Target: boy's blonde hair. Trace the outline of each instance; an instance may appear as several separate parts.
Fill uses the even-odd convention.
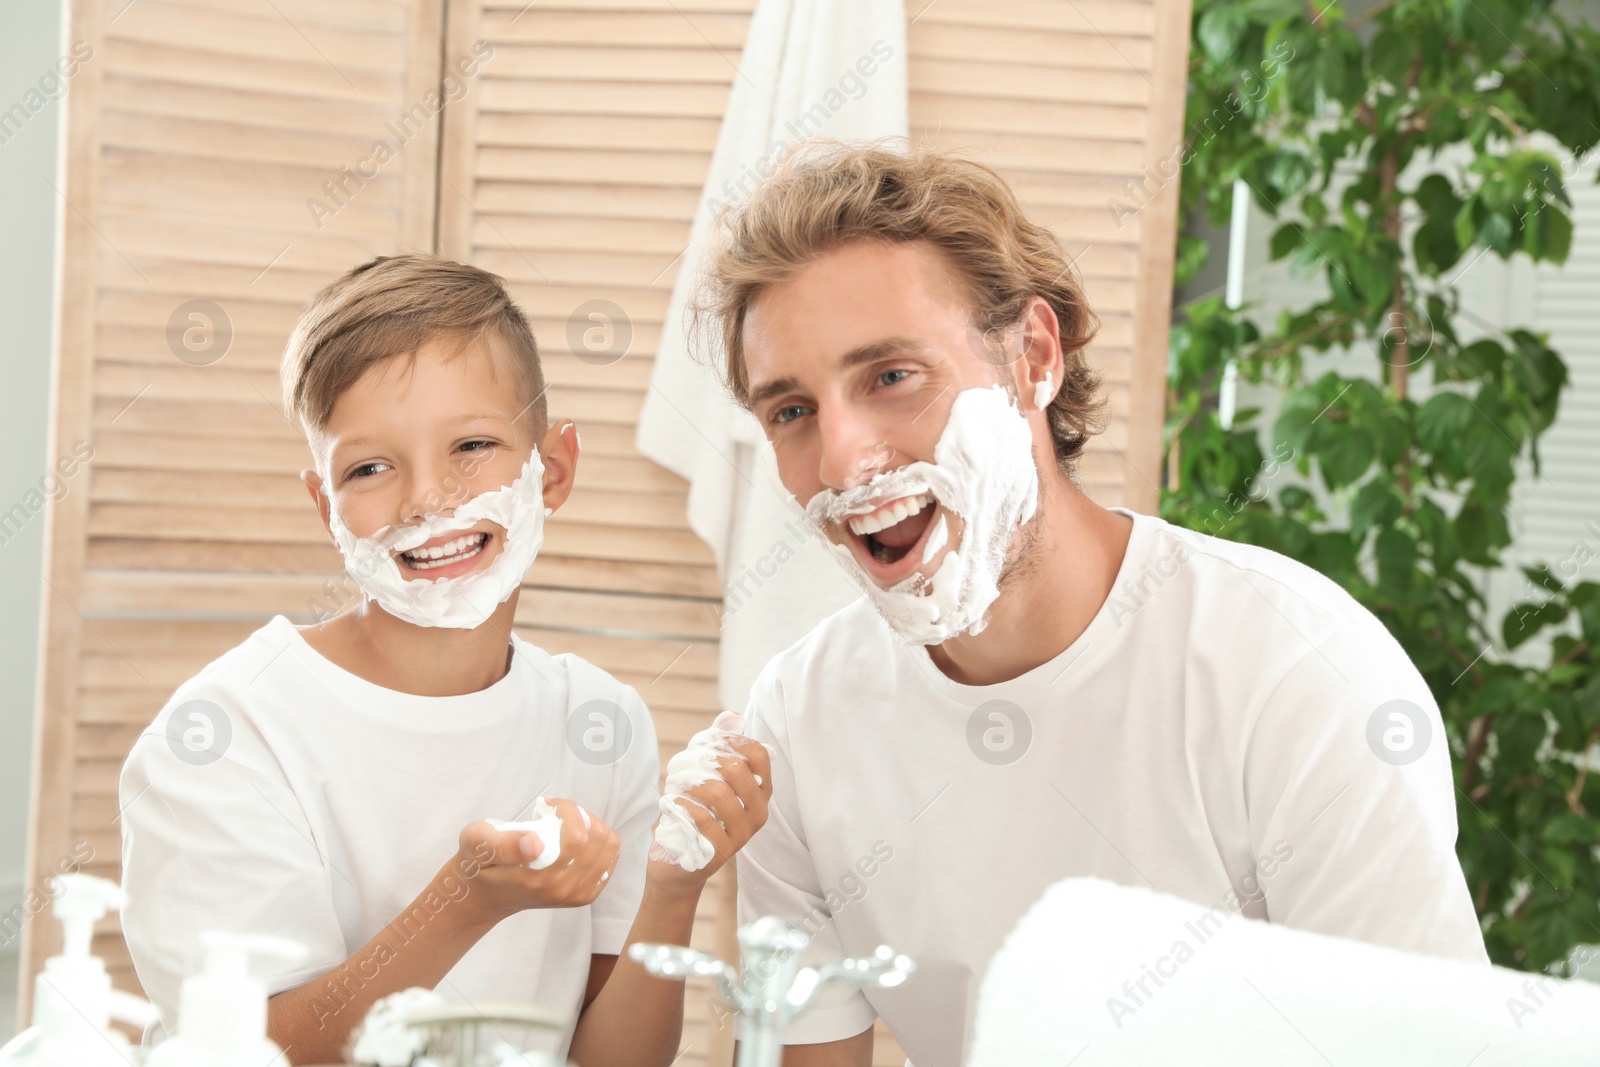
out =
[[[339,396],[373,366],[394,357],[414,358],[415,351],[428,340],[444,337],[457,340],[456,355],[477,339],[492,334],[503,340],[511,356],[519,410],[528,404],[536,437],[546,426],[545,388],[537,343],[524,315],[511,298],[501,277],[472,266],[415,253],[380,257],[357,266],[319,292],[300,319],[287,344],[280,371],[284,400],[310,438],[323,429]]]
[[[1056,235],[1026,218],[1011,188],[990,167],[922,146],[821,144],[793,153],[741,208],[721,218],[721,239],[709,254],[704,295],[695,311],[697,330],[709,326],[722,344],[724,381],[741,404],[748,404],[750,390],[741,335],[750,306],[763,289],[786,280],[818,255],[858,240],[924,241],[942,251],[960,270],[971,296],[973,324],[987,338],[1018,323],[1034,294],[1048,302],[1057,316],[1064,359],[1063,382],[1047,411],[1058,464],[1070,474],[1089,437],[1100,432],[1104,409],[1098,377],[1083,353],[1099,327]]]

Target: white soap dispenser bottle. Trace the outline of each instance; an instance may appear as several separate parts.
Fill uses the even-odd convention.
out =
[[[0,1062],[9,1067],[128,1067],[138,1061],[128,1040],[110,1025],[113,1019],[143,1028],[156,1018],[155,1008],[131,994],[114,990],[103,962],[90,954],[94,924],[109,911],[121,907],[126,899],[116,883],[84,874],[73,874],[51,879],[55,899],[53,911],[63,926],[63,953],[48,960],[36,979],[32,1027],[0,1052]]]
[[[306,952],[297,942],[275,936],[206,931],[200,936],[204,959],[203,971],[186,979],[182,987],[175,1035],[155,1048],[148,1061],[148,1067],[290,1067],[288,1059],[267,1036],[267,993],[264,984],[250,976],[246,966],[251,952],[297,962]]]

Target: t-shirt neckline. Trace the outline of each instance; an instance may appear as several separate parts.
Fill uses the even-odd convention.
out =
[[[503,716],[520,695],[531,691],[533,686],[525,656],[539,651],[512,635],[512,657],[506,674],[484,689],[464,694],[441,696],[421,695],[384,687],[338,665],[313,648],[287,616],[279,614],[269,622],[267,629],[285,644],[295,666],[307,670],[347,702],[348,706],[389,718],[427,721],[446,720],[455,727],[488,722]]]

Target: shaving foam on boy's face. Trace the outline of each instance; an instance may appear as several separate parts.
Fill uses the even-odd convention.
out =
[[[392,615],[422,627],[473,628],[484,623],[496,608],[516,591],[542,544],[545,513],[542,491],[543,463],[535,446],[512,484],[476,495],[446,515],[427,514],[415,523],[384,527],[371,536],[357,537],[344,522],[336,499],[330,502],[330,527],[350,574],[366,596]],[[495,533],[482,529],[487,523],[499,528],[500,550],[486,566],[472,562]],[[432,578],[424,576],[441,563],[456,573]]]
[[[849,577],[904,639],[913,644],[936,644],[964,633],[980,633],[987,623],[986,613],[999,595],[999,580],[1016,532],[1037,510],[1039,483],[1031,428],[1003,386],[964,389],[956,397],[931,462],[915,461],[843,491],[824,489],[806,504],[806,521],[824,538]]]
[[[415,625],[468,629],[482,625],[518,588],[543,541],[545,465],[527,408],[515,410],[521,399],[505,387],[511,376],[491,345],[477,344],[460,351],[443,340],[426,342],[409,362],[394,359],[372,367],[337,399],[326,423],[313,434],[319,499],[325,502],[329,530],[362,594],[393,615]],[[566,425],[542,441],[547,449],[562,450],[557,473],[567,467]]]

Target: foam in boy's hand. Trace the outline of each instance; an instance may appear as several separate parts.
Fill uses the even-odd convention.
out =
[[[730,743],[730,738],[740,737],[743,724],[740,712],[724,711],[716,717],[711,727],[694,735],[685,749],[670,759],[660,805],[662,814],[655,829],[651,858],[676,863],[686,871],[697,871],[708,865],[715,856],[714,846],[699,830],[690,814],[675,799],[701,784],[722,778],[717,762],[724,757],[744,758]],[[697,803],[694,798],[684,797],[687,803]]]
[[[496,831],[524,831],[536,833],[543,845],[543,849],[537,857],[526,864],[530,869],[539,870],[547,868],[559,858],[561,851],[561,835],[562,821],[554,807],[541,797],[536,800],[531,810],[531,819],[523,821],[485,819]],[[589,822],[587,812],[580,808],[587,826]]]

